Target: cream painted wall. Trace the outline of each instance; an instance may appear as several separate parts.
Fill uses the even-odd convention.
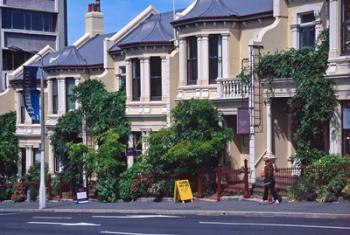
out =
[[[0,93],[0,115],[4,114],[11,111],[15,111],[15,93],[13,89],[11,88],[8,89],[2,93]]]

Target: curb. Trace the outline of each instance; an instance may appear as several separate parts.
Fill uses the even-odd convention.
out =
[[[317,213],[293,212],[272,212],[250,211],[219,211],[189,210],[151,210],[147,209],[143,210],[136,210],[100,209],[45,209],[41,210],[37,209],[0,209],[0,212],[11,213],[76,213],[84,213],[109,214],[113,213],[132,214],[141,214],[182,215],[214,216],[233,216],[256,217],[275,217],[292,218],[333,219],[350,219],[350,214]]]

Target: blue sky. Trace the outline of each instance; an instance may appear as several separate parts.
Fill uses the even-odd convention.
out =
[[[173,0],[101,0],[102,10],[105,17],[105,33],[115,32],[126,24],[149,5],[153,5],[157,10],[161,12],[168,11],[172,11]],[[92,3],[96,0],[68,0],[68,40],[70,45],[84,34],[84,16],[87,10],[88,3]],[[177,9],[181,9],[189,5],[193,0],[176,0],[176,5]]]

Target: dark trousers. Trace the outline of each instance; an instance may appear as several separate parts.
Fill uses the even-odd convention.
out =
[[[275,187],[275,180],[272,178],[265,178],[264,183],[265,183],[264,185],[264,189],[263,200],[267,200],[268,198],[269,190],[271,190],[272,195],[275,201],[276,200],[280,200],[280,196],[277,193]],[[270,184],[267,184],[267,182],[270,182]]]

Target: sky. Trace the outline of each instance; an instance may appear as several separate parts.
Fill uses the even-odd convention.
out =
[[[105,17],[105,33],[116,32],[146,8],[147,6],[152,5],[160,12],[172,11],[173,5],[173,0],[101,0],[102,11]],[[84,16],[87,11],[87,7],[89,3],[94,3],[96,0],[68,0],[68,43],[71,44],[81,37],[84,33],[85,27],[84,20]],[[182,9],[188,6],[193,0],[176,0],[176,9]]]

